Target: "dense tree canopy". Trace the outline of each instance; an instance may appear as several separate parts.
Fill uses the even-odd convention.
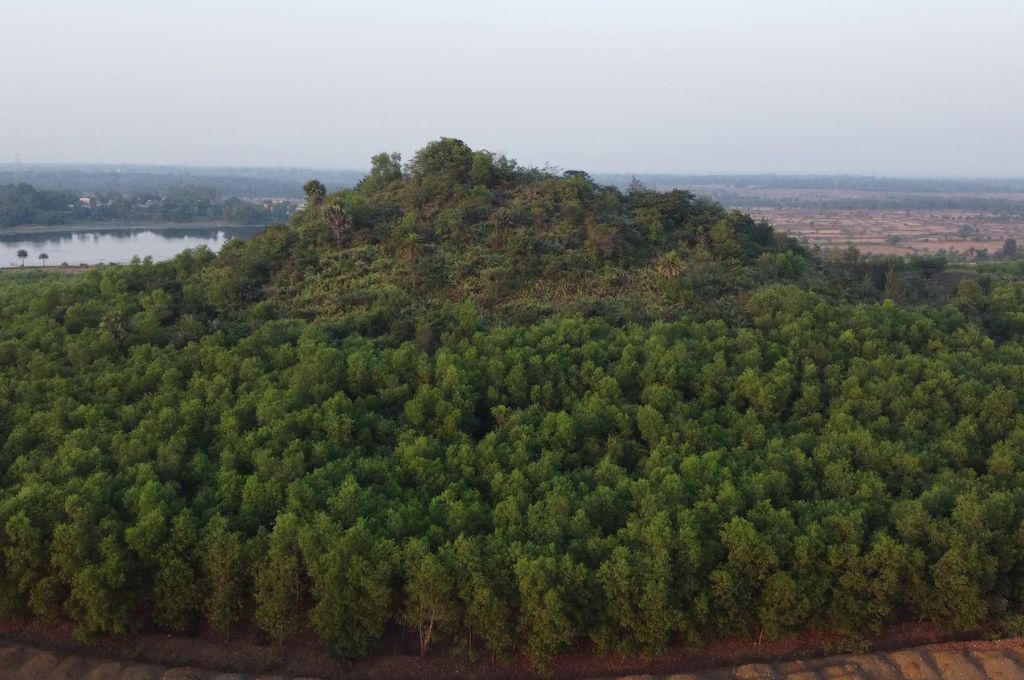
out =
[[[37,190],[26,182],[17,184],[0,185],[0,227],[4,227],[35,223],[61,223],[67,221],[72,208],[78,204],[78,197],[69,191],[53,191]]]
[[[503,657],[521,651],[538,663],[586,639],[606,653],[654,654],[673,643],[733,635],[776,637],[823,627],[863,636],[891,623],[922,618],[959,631],[1024,609],[1024,286],[1010,267],[954,277],[937,260],[820,260],[767,226],[681,191],[618,190],[597,185],[581,172],[554,176],[445,138],[422,149],[406,169],[395,154],[380,154],[358,188],[325,195],[312,183],[309,204],[291,221],[247,242],[230,242],[219,255],[194,250],[165,263],[104,267],[73,278],[38,273],[0,278],[0,609],[9,614],[69,617],[83,637],[155,627],[179,631],[202,623],[226,636],[253,624],[277,642],[309,629],[340,656],[371,654],[390,625],[407,628],[425,654],[444,644]]]

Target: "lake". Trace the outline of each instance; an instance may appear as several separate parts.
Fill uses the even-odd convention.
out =
[[[155,261],[166,260],[185,250],[205,245],[212,251],[217,251],[228,241],[234,238],[246,239],[264,230],[260,226],[246,227],[193,226],[168,228],[162,225],[158,227],[141,225],[124,228],[83,228],[71,230],[37,231],[14,234],[0,234],[0,267],[19,265],[18,250],[29,252],[24,264],[37,266],[41,263],[38,257],[42,252],[48,255],[47,265],[80,264],[126,263],[136,256],[140,258],[151,257]]]

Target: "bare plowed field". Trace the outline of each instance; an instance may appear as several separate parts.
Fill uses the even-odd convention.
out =
[[[939,253],[943,251],[967,254],[984,251],[992,257],[1001,249],[1006,239],[1014,239],[1024,247],[1024,218],[960,211],[930,211],[856,210],[761,208],[750,210],[753,216],[769,220],[776,228],[824,249],[854,247],[865,253],[898,255]]]

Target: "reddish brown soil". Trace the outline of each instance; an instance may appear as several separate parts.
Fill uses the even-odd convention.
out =
[[[27,643],[39,648],[69,653],[168,666],[191,666],[211,670],[256,674],[265,673],[359,680],[395,680],[413,677],[429,680],[455,678],[509,680],[523,680],[541,677],[587,678],[634,674],[663,674],[685,672],[707,672],[746,663],[784,661],[853,651],[838,634],[812,633],[781,641],[762,642],[736,638],[717,641],[699,648],[677,645],[664,655],[649,660],[598,656],[586,645],[557,657],[548,669],[537,669],[519,657],[502,664],[486,659],[471,662],[465,655],[441,649],[424,658],[414,652],[415,641],[396,632],[388,636],[383,653],[351,663],[333,657],[309,638],[292,640],[280,647],[266,643],[250,632],[226,642],[209,633],[187,636],[156,633],[142,633],[123,638],[104,638],[85,645],[73,638],[73,626],[65,622],[40,623],[8,620],[0,622],[0,639]],[[1008,645],[1021,646],[1021,641],[963,642],[925,624],[899,626],[861,647],[882,652],[941,641],[943,650],[986,650]]]
[[[777,229],[825,249],[853,246],[865,253],[899,255],[949,252],[965,253],[985,251],[993,257],[1009,237],[1024,243],[1024,218],[964,211],[942,210],[863,210],[776,208],[755,208],[749,210],[754,217],[767,219]]]

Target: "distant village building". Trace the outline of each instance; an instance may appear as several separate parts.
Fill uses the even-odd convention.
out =
[[[90,208],[95,207],[98,199],[94,196],[84,196],[79,198],[79,205]]]

